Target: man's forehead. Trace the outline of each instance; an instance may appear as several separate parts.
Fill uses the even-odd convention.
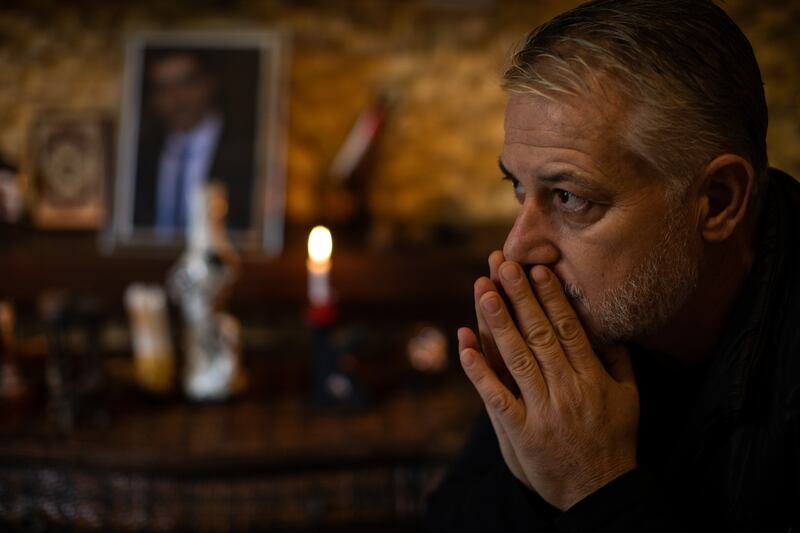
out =
[[[617,114],[612,111],[609,104],[591,97],[565,97],[557,99],[550,99],[533,95],[511,95],[506,109],[505,122],[506,142],[524,142],[525,138],[535,139],[538,135],[554,136],[577,139],[599,137],[605,134],[609,126],[616,122]]]
[[[531,95],[510,95],[505,118],[505,138],[501,160],[508,169],[519,176],[548,176],[556,167],[577,173],[606,186],[627,188],[640,185],[649,172],[643,172],[642,160],[628,149],[623,142],[626,110],[595,93],[595,97],[587,96],[552,99]]]

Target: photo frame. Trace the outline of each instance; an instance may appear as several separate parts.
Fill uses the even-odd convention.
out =
[[[228,194],[227,230],[231,239],[239,248],[274,256],[281,252],[283,245],[285,201],[285,126],[288,43],[283,33],[264,31],[182,31],[174,32],[141,32],[130,35],[127,41],[117,165],[112,214],[103,242],[108,251],[122,249],[170,250],[183,245],[192,192],[210,180],[222,182]]]
[[[91,110],[44,109],[38,112],[31,123],[26,176],[31,208],[31,217],[35,226],[45,229],[72,229],[77,230],[96,229],[102,226],[106,213],[106,192],[113,170],[112,118],[102,111]]]

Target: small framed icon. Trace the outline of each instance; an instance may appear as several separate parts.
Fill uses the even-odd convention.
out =
[[[32,220],[36,226],[51,229],[94,229],[102,226],[106,212],[106,197],[107,185],[113,168],[112,143],[112,119],[102,111],[44,110],[37,114],[31,125],[30,136],[28,179]]]

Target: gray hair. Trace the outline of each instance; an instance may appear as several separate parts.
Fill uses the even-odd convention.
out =
[[[736,153],[752,163],[757,179],[750,198],[753,203],[766,183],[768,163],[766,150],[767,112],[761,75],[750,43],[730,17],[710,0],[593,0],[560,15],[531,32],[506,71],[503,86],[510,93],[535,94],[552,100],[564,95],[588,94],[607,78],[632,111],[623,139],[625,147],[651,164],[667,183],[670,193],[685,191],[706,164],[722,153]]]

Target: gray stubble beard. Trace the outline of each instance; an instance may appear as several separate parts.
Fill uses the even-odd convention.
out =
[[[597,304],[592,304],[577,286],[562,281],[565,293],[574,302],[580,303],[587,314],[596,318],[599,323],[598,331],[586,331],[594,347],[600,348],[621,342],[633,341],[653,333],[663,326],[686,302],[697,286],[699,275],[699,254],[692,246],[690,217],[678,205],[668,211],[664,224],[665,230],[660,239],[653,247],[652,251],[628,276],[620,286],[608,289]]]

